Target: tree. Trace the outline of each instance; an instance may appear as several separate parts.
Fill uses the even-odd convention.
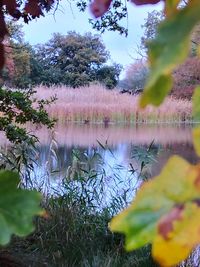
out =
[[[108,66],[106,65],[102,67],[98,70],[97,70],[96,74],[96,78],[95,79],[101,83],[109,89],[112,89],[117,86],[119,80],[119,76],[121,72],[122,68],[123,67],[119,64],[113,64],[112,66]]]
[[[66,36],[59,34],[54,34],[52,38],[46,44],[42,45],[37,45],[35,53],[37,62],[38,62],[43,70],[41,76],[42,79],[41,82],[48,84],[54,83],[55,84],[61,83],[69,86],[76,87],[89,84],[90,82],[95,80],[97,72],[107,60],[109,55],[105,48],[105,47],[98,35],[92,35],[91,33],[87,33],[83,36],[75,32],[69,32]]]
[[[145,22],[142,26],[143,29],[144,27],[144,35],[142,36],[140,45],[138,50],[140,50],[137,52],[143,56],[147,54],[148,46],[148,42],[149,42],[155,38],[157,33],[157,29],[160,22],[164,20],[164,15],[163,11],[157,11],[155,10],[151,12],[148,12],[147,19],[146,17]]]
[[[4,41],[5,47],[6,56],[6,60],[3,72],[2,73],[2,83],[12,87],[19,88],[26,88],[31,82],[29,78],[30,74],[30,59],[31,55],[30,52],[31,46],[27,43],[24,42],[24,34],[22,30],[22,25],[12,21],[9,21],[7,24],[9,34]]]
[[[171,94],[177,98],[186,99],[187,99],[191,100],[192,98],[193,93],[200,80],[200,60],[198,56],[194,56],[192,57],[188,57],[188,59],[173,72],[174,82]]]
[[[137,61],[129,66],[126,71],[125,78],[122,82],[121,80],[120,86],[125,89],[129,89],[128,90],[133,93],[138,91],[136,90],[142,91],[144,87],[148,74],[148,69],[147,65],[144,61],[140,60]]]

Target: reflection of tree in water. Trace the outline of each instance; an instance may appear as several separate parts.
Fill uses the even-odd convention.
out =
[[[165,145],[162,145],[162,147],[159,153],[157,162],[154,165],[152,171],[152,175],[154,176],[158,174],[161,170],[170,156],[175,155],[179,155],[186,159],[191,163],[193,164],[197,163],[198,159],[198,158],[191,143],[186,142],[186,143],[177,143]]]
[[[61,187],[63,179],[68,179],[65,181],[79,180],[79,178],[84,179],[84,183],[88,181],[93,177],[99,181],[100,181],[100,177],[103,177],[105,185],[108,189],[120,187],[117,189],[119,190],[124,187],[120,185],[120,183],[127,186],[132,174],[132,183],[130,183],[130,188],[137,181],[138,177],[142,180],[148,179],[158,174],[165,163],[172,154],[177,154],[182,156],[194,164],[197,160],[192,145],[188,142],[161,145],[153,142],[147,145],[137,145],[126,142],[110,146],[107,144],[109,143],[103,144],[98,143],[94,146],[85,147],[79,146],[55,145],[53,150],[52,145],[42,145],[38,147],[39,153],[38,164],[34,167],[36,177],[42,181],[48,179],[49,186]]]

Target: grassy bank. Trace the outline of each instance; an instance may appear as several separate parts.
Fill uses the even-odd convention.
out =
[[[155,267],[157,266],[153,261],[150,254],[150,247],[148,246],[134,252],[130,253],[125,252],[123,248],[124,244],[124,240],[123,236],[111,233],[108,229],[108,223],[111,219],[111,215],[108,210],[100,213],[92,214],[88,213],[88,209],[84,209],[83,205],[74,205],[74,207],[70,206],[68,200],[63,198],[51,201],[46,208],[49,214],[49,219],[39,219],[35,222],[37,227],[35,233],[24,240],[14,238],[8,250],[12,258],[23,260],[23,266],[40,267],[46,266],[51,267],[128,267],[132,266],[137,267]]]
[[[168,97],[165,101],[158,109],[150,106],[143,110],[139,109],[138,102],[139,96],[133,96],[126,94],[121,94],[116,90],[108,90],[98,85],[94,85],[94,86],[78,88],[78,89],[67,88],[63,86],[57,87],[46,88],[42,86],[36,88],[38,98],[48,98],[53,95],[56,95],[58,99],[55,104],[48,108],[49,114],[53,117],[58,118],[59,121],[64,122],[68,121],[71,122],[96,123],[102,123],[106,124],[111,123],[152,123],[163,122],[167,123],[180,122],[187,122],[192,120],[191,113],[191,102],[186,100],[178,100],[171,97]]]
[[[8,247],[1,251],[0,256],[0,266],[5,266],[58,267],[127,267],[131,266],[138,267],[156,267],[157,265],[153,262],[150,252],[150,245],[139,250],[129,253],[124,250],[124,236],[110,232],[108,225],[112,217],[121,210],[128,205],[136,190],[139,180],[145,179],[147,170],[144,166],[152,161],[146,155],[154,155],[155,153],[153,146],[147,153],[145,148],[142,154],[144,157],[143,163],[139,169],[137,180],[134,180],[135,172],[132,167],[120,166],[112,167],[112,177],[109,171],[105,167],[103,159],[95,148],[91,153],[81,152],[77,150],[73,151],[72,162],[70,168],[68,168],[62,181],[62,192],[55,188],[46,196],[42,204],[47,211],[48,215],[47,218],[38,218],[35,220],[36,230],[33,234],[25,238],[14,238]],[[127,177],[121,177],[121,173],[123,168],[127,170]],[[8,261],[12,261],[14,265],[8,265]],[[140,153],[136,153],[135,157],[140,157]],[[2,257],[4,257],[4,264],[2,264]],[[54,198],[49,195],[53,193]]]

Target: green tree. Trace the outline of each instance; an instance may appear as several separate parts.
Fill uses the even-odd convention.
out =
[[[107,60],[109,56],[108,52],[107,52],[103,43],[98,35],[93,35],[90,33],[86,33],[85,35],[81,35],[75,32],[70,32],[65,36],[58,33],[53,35],[52,39],[49,40],[46,44],[42,45],[37,45],[35,53],[37,62],[38,62],[43,70],[41,74],[41,82],[48,84],[54,83],[55,84],[62,83],[69,86],[76,87],[89,84],[90,82],[95,80],[96,73]]]
[[[119,76],[121,72],[122,68],[123,67],[119,64],[113,64],[112,66],[108,66],[106,65],[102,67],[98,70],[97,69],[96,76],[96,80],[103,84],[105,86],[109,89],[112,89],[117,86],[119,80]]]

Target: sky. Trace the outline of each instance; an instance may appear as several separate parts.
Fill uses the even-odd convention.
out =
[[[74,31],[78,32],[82,34],[89,31],[95,34],[99,33],[91,28],[93,27],[89,24],[88,19],[93,17],[89,10],[83,13],[78,10],[74,2],[76,1],[62,0],[60,3],[59,7],[55,14],[51,13],[46,14],[46,16],[30,22],[29,24],[24,26],[25,40],[34,45],[40,43],[44,43],[50,39],[53,33],[58,32],[62,34],[66,34],[70,31]],[[129,32],[128,37],[122,36],[116,32],[106,32],[101,35],[103,42],[110,53],[111,58],[108,63],[112,64],[114,62],[119,63],[123,65],[125,70],[127,66],[134,62],[134,59],[138,58],[137,51],[137,46],[139,45],[143,32],[141,25],[144,24],[145,18],[147,18],[147,14],[153,10],[159,10],[162,8],[162,4],[154,5],[148,5],[137,7],[132,4],[128,2],[128,21],[125,20],[125,26],[128,22],[128,30]],[[122,76],[125,75],[123,71]]]

